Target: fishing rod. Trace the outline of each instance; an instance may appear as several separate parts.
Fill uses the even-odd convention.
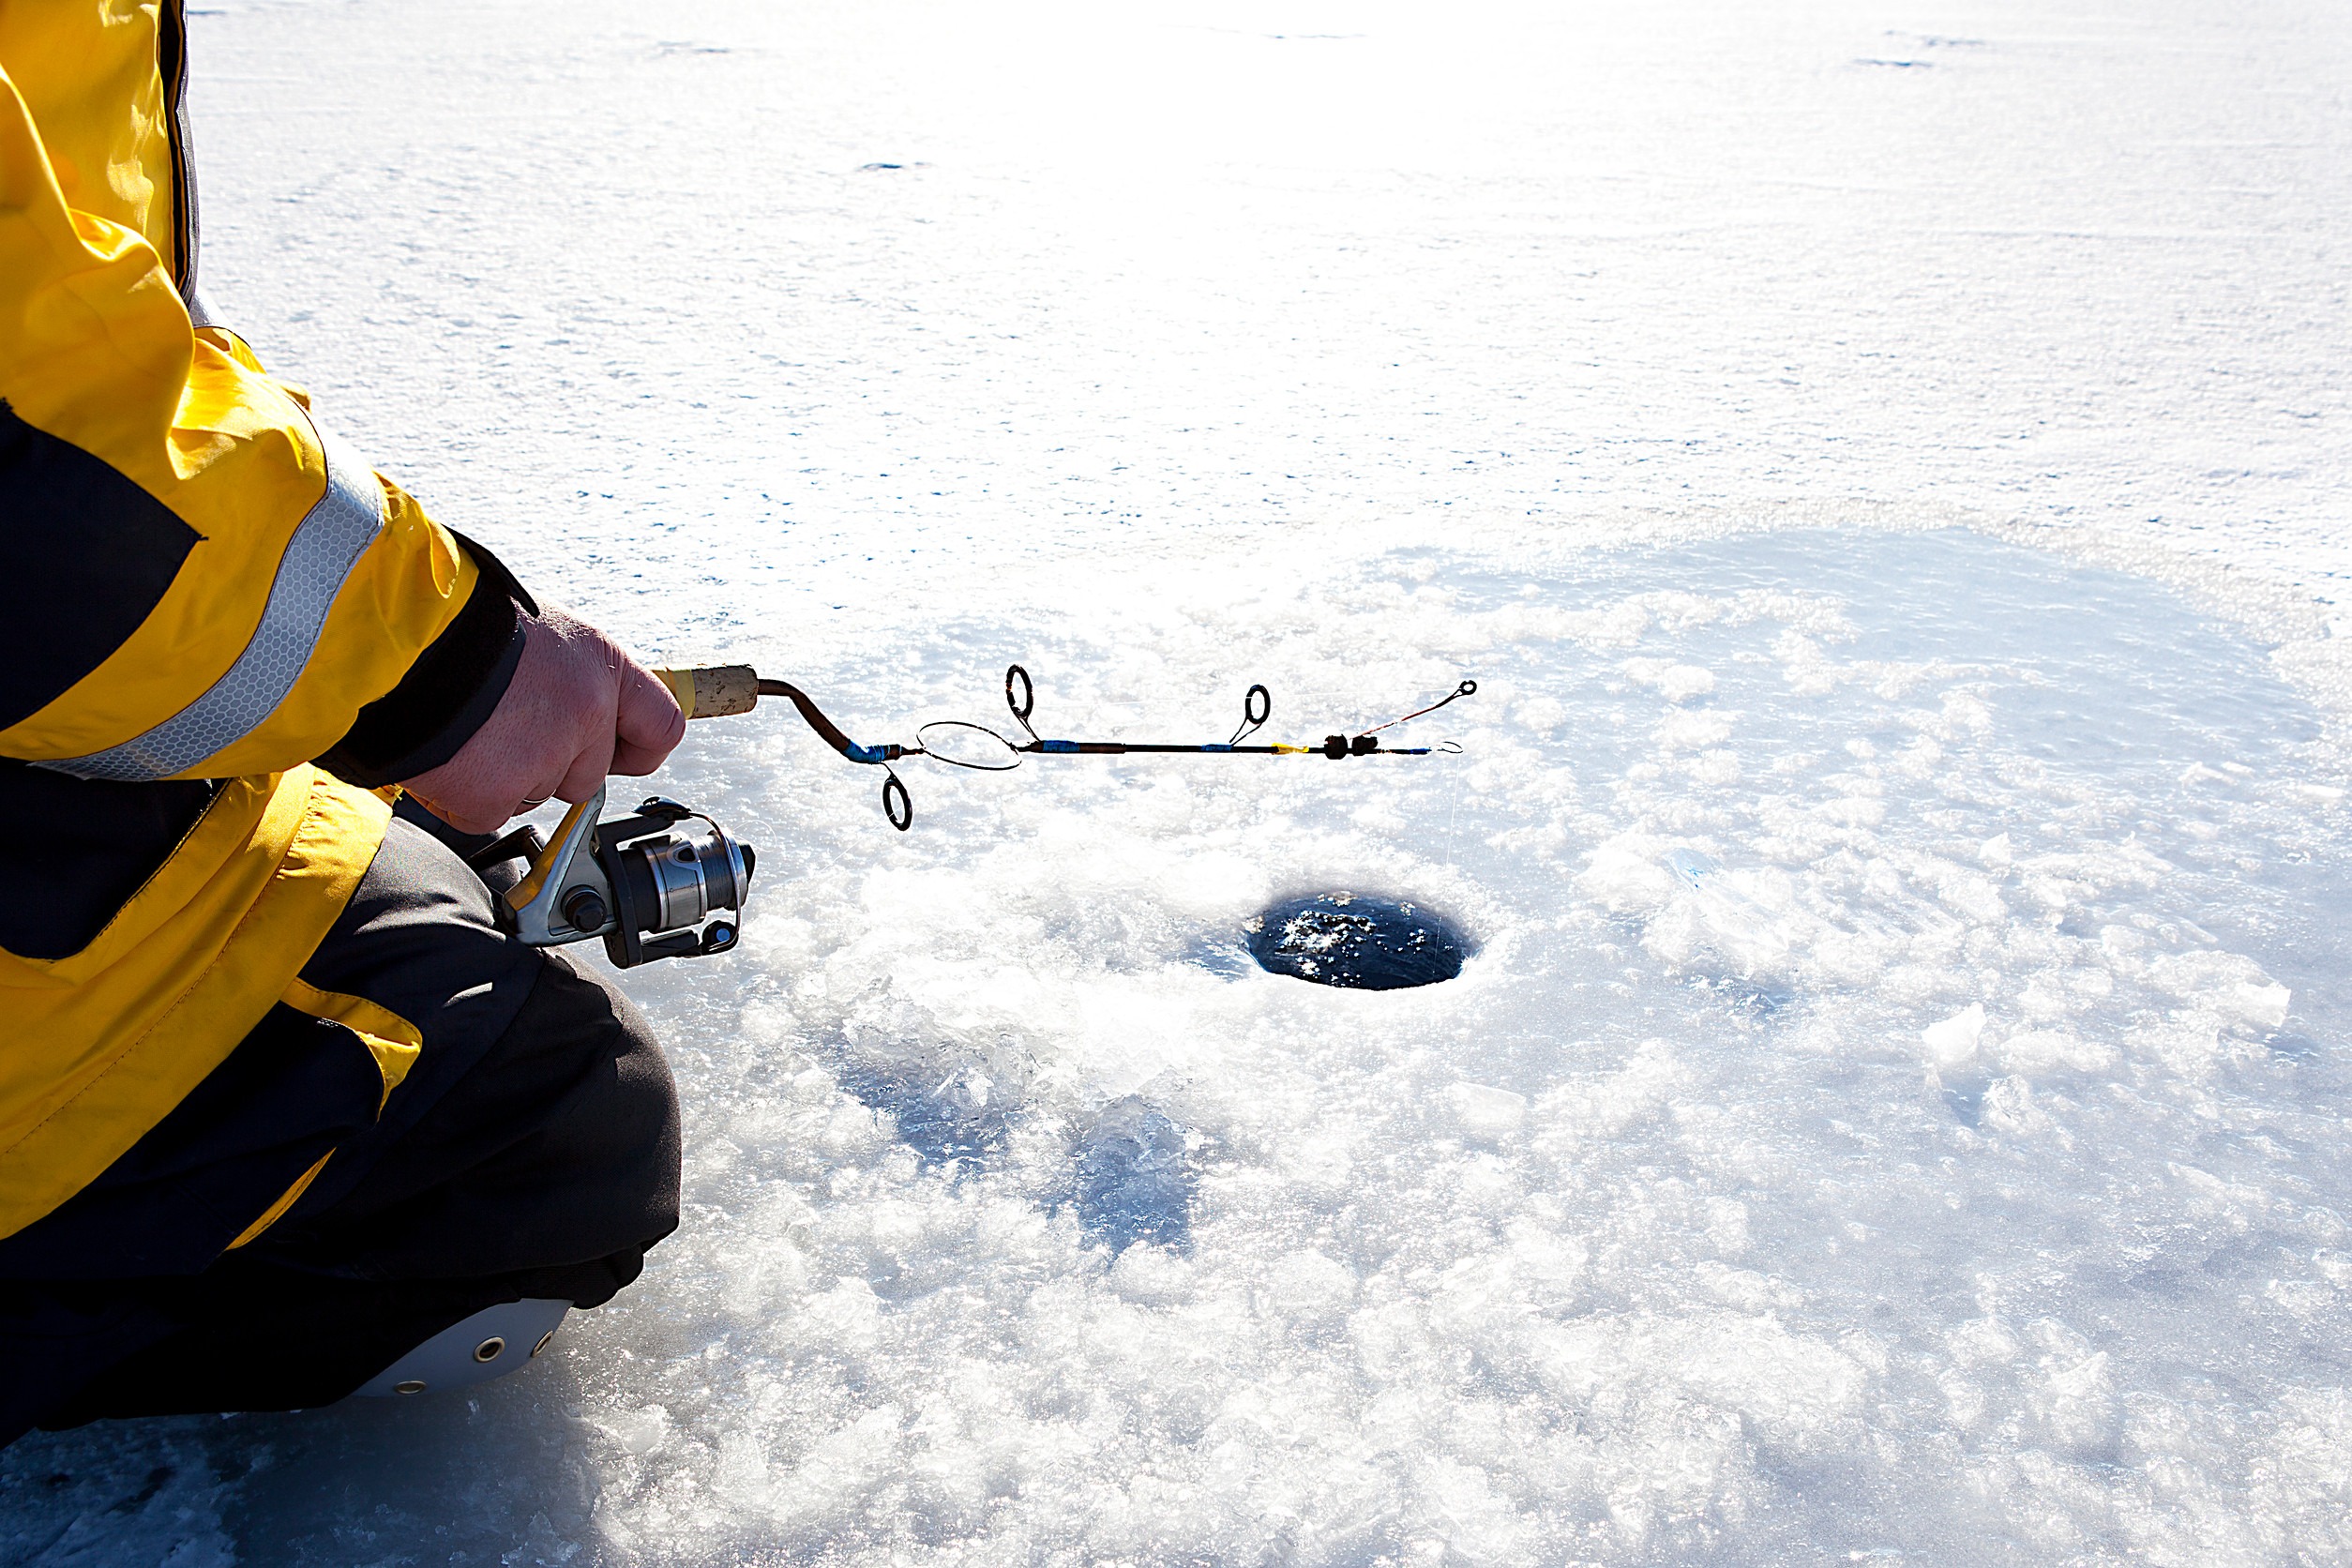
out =
[[[625,968],[665,957],[712,956],[733,947],[757,854],[705,815],[661,796],[648,798],[632,816],[599,822],[606,792],[570,807],[549,840],[526,824],[469,857],[478,871],[522,857],[531,864],[503,900],[508,923],[527,945],[557,945],[601,936],[614,966]],[[1250,741],[1271,719],[1272,692],[1260,683],[1247,688],[1241,724],[1225,743],[1096,742],[1042,737],[1031,722],[1036,693],[1030,674],[1018,663],[1005,671],[1004,699],[1023,742],[968,720],[935,720],[918,727],[915,745],[856,743],[798,686],[742,666],[655,670],[689,720],[753,712],[762,695],[786,698],[821,739],[852,763],[883,767],[882,804],[885,819],[901,833],[912,826],[912,799],[891,763],[918,756],[974,771],[1009,771],[1029,756],[1229,755],[1354,757],[1458,754],[1462,747],[1452,740],[1421,748],[1387,746],[1380,733],[1476,693],[1477,682],[1466,679],[1440,700],[1351,735],[1332,732],[1318,746]]]
[[[886,819],[901,832],[912,826],[912,806],[904,786],[889,763],[918,756],[973,771],[1010,771],[1027,756],[1217,755],[1320,756],[1333,760],[1369,756],[1423,756],[1461,751],[1451,740],[1433,746],[1399,747],[1383,745],[1379,733],[1476,693],[1477,682],[1466,679],[1441,700],[1352,735],[1331,733],[1319,744],[1247,743],[1271,718],[1272,695],[1263,684],[1253,684],[1245,693],[1242,722],[1225,743],[1104,742],[1045,738],[1030,723],[1035,703],[1034,682],[1023,667],[1015,663],[1005,671],[1004,692],[1007,707],[1026,740],[1017,741],[986,726],[964,720],[934,720],[918,727],[914,746],[865,746],[853,741],[799,687],[742,666],[655,671],[677,698],[689,719],[750,712],[762,695],[789,699],[816,733],[850,762],[884,766],[883,804]]]

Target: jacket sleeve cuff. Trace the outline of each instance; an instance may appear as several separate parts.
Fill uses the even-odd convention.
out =
[[[492,553],[460,535],[457,536],[475,563],[479,573],[475,590],[460,611],[415,661],[398,686],[360,710],[351,729],[317,761],[347,781],[370,789],[410,778],[449,761],[485,722],[504,696],[520,663],[525,642],[525,621],[517,601],[535,613],[536,605]]]

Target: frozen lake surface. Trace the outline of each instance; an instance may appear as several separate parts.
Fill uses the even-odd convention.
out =
[[[1222,741],[1259,680],[1286,741],[1363,727],[1477,678],[1479,694],[1408,729],[1459,758],[1032,761],[1001,776],[907,764],[912,834],[781,705],[696,729],[660,782],[759,845],[761,872],[738,955],[629,978],[670,1039],[688,1116],[688,1218],[638,1286],[475,1398],[94,1427],[0,1452],[0,1558],[35,1563],[1156,1563],[2341,1562],[2352,1548],[2352,836],[2334,599],[2344,568],[2347,23],[2327,7],[2162,5],[2131,18],[1982,3],[1419,15],[1394,8],[773,8],[432,5],[234,5],[195,19],[212,281],[229,315],[434,508],[660,655],[743,659],[803,683],[862,741],[908,740],[924,718],[998,718],[1004,665],[1030,669],[1044,734]],[[1470,939],[1460,978],[1417,990],[1336,991],[1259,970],[1244,926],[1275,900],[1340,887],[1428,906]]]

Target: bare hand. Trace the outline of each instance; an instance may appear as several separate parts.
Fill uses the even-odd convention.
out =
[[[490,833],[552,796],[575,803],[592,797],[610,774],[644,775],[658,767],[684,735],[685,719],[671,693],[627,653],[591,626],[551,610],[526,623],[525,648],[511,684],[488,720],[449,761],[403,783],[416,801],[464,833]]]

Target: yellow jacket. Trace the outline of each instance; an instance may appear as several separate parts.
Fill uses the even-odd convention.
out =
[[[363,729],[362,714],[418,703],[395,689],[466,610],[484,570],[453,535],[324,429],[300,391],[273,379],[240,339],[192,315],[196,221],[178,100],[185,77],[179,0],[0,0],[0,621],[10,645],[0,681],[0,756],[86,779],[222,781],[187,836],[79,952],[34,958],[0,949],[0,1238],[14,1233],[82,1189],[173,1108],[278,1002],[349,1023],[377,1055],[388,1092],[415,1052],[415,1032],[380,1009],[312,990],[295,978],[373,857],[389,813],[385,797],[313,764]]]

